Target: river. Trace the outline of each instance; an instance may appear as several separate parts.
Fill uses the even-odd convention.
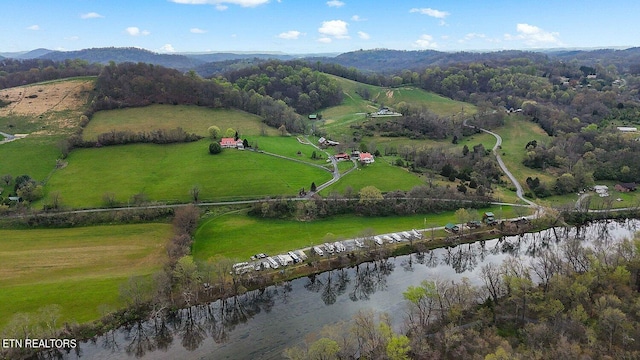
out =
[[[481,266],[489,262],[500,264],[507,256],[533,257],[542,248],[558,246],[559,239],[577,235],[585,241],[631,238],[640,225],[639,221],[629,220],[621,222],[603,221],[579,228],[559,228],[528,234],[434,250],[423,254],[414,254],[361,264],[355,267],[327,272],[311,277],[301,278],[284,284],[250,292],[244,295],[182,310],[175,317],[134,324],[127,328],[121,328],[90,342],[80,343],[79,347],[63,357],[69,359],[281,359],[284,349],[301,343],[307,334],[319,332],[323,326],[349,319],[360,310],[367,309],[392,314],[396,326],[400,327],[407,307],[401,293],[408,287],[427,279],[459,280],[465,276],[473,285],[482,285],[479,275]]]

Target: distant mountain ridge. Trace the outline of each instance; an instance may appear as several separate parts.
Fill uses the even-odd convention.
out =
[[[621,69],[627,69],[633,63],[640,64],[640,47],[624,49],[592,49],[586,50],[564,49],[550,49],[534,51],[512,50],[477,52],[444,52],[433,50],[402,50],[380,49],[361,50],[343,53],[336,56],[319,54],[293,54],[262,52],[223,52],[162,54],[135,47],[123,48],[110,47],[106,48],[94,48],[75,51],[56,51],[45,49],[37,49],[26,52],[0,53],[1,57],[17,59],[45,59],[59,61],[70,59],[79,59],[94,63],[108,64],[111,60],[117,63],[128,62],[145,62],[185,71],[194,70],[204,77],[271,59],[284,61],[298,59],[314,62],[333,63],[367,72],[396,73],[403,70],[417,70],[432,66],[445,66],[458,63],[480,62],[487,63],[508,61],[515,58],[525,58],[535,62],[552,60],[577,61],[581,64],[591,66],[599,63],[616,65]]]

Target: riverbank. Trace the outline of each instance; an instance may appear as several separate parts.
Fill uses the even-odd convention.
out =
[[[464,284],[483,287],[482,270],[491,263],[498,269],[505,260],[519,259],[532,265],[537,264],[542,251],[554,254],[564,254],[566,240],[574,239],[585,247],[614,244],[613,239],[631,239],[640,227],[640,221],[603,221],[580,227],[556,228],[540,232],[499,238],[466,245],[448,247],[418,254],[392,257],[281,283],[210,303],[190,306],[144,321],[132,323],[87,342],[79,342],[80,357],[74,352],[67,354],[66,359],[97,358],[185,359],[242,359],[247,358],[282,359],[284,349],[309,345],[308,341],[333,334],[325,332],[327,328],[351,327],[352,323],[344,323],[363,311],[369,314],[388,314],[394,318],[393,325],[397,331],[406,324],[404,315],[412,305],[403,298],[403,294],[409,287],[419,287],[425,280],[448,286]],[[516,314],[512,309],[498,312],[497,317]],[[526,318],[535,318],[531,311]]]
[[[312,257],[305,262],[283,269],[258,272],[233,278],[223,286],[212,283],[206,288],[201,288],[196,297],[197,301],[190,304],[202,304],[264,288],[271,285],[285,283],[300,278],[317,275],[324,272],[332,270],[353,267],[363,263],[416,252],[422,253],[440,248],[481,241],[542,230],[558,224],[554,224],[541,220],[537,220],[517,225],[506,220],[502,226],[491,227],[462,234],[449,234],[430,237],[437,232],[425,231],[423,239],[410,242],[393,243],[348,253],[343,253],[326,258]],[[81,324],[65,324],[59,335],[80,340],[87,340],[133,322],[149,318],[163,308],[152,302],[143,303],[113,312],[97,321]],[[182,303],[171,307],[167,307],[162,310],[171,313],[189,304]]]

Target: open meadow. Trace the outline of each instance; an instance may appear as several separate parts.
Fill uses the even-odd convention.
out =
[[[119,286],[132,276],[148,275],[160,269],[166,256],[165,245],[173,230],[170,224],[150,223],[127,225],[112,225],[56,229],[0,230],[0,304],[0,328],[4,327],[16,313],[33,313],[47,305],[56,304],[61,307],[60,326],[65,322],[85,322],[99,318],[101,309],[116,309],[124,305],[119,298]]]
[[[88,140],[95,140],[99,134],[109,132],[113,130],[121,131],[144,132],[159,129],[173,129],[180,127],[188,133],[193,133],[203,136],[208,136],[208,128],[213,125],[218,126],[221,130],[223,136],[228,127],[238,131],[242,137],[262,134],[273,135],[277,134],[277,130],[264,125],[259,117],[239,110],[227,109],[214,109],[189,105],[161,105],[157,104],[143,107],[110,110],[96,112],[83,132],[83,139]]]
[[[312,166],[251,151],[242,151],[234,149],[225,149],[219,155],[209,155],[207,139],[196,142],[165,145],[139,144],[75,150],[68,156],[68,166],[55,172],[45,188],[49,195],[54,191],[60,193],[62,206],[76,208],[104,206],[103,196],[108,192],[115,196],[116,202],[126,205],[131,202],[132,197],[139,194],[147,200],[184,203],[192,201],[190,190],[194,185],[200,189],[200,201],[244,199],[283,195],[297,195],[301,188],[309,188],[311,183],[321,184],[331,179],[331,173]]]
[[[351,172],[342,178],[335,184],[323,190],[321,194],[325,196],[334,191],[342,193],[348,186],[357,193],[362,188],[370,185],[374,186],[383,192],[398,190],[409,190],[416,186],[425,184],[423,180],[416,174],[410,172],[404,168],[389,164],[387,157],[378,157],[374,163],[363,166],[359,165],[358,169]]]
[[[350,215],[338,216],[320,220],[306,221],[267,219],[249,216],[242,212],[229,213],[202,221],[196,233],[193,248],[194,257],[199,260],[206,260],[212,257],[220,256],[246,262],[252,255],[263,252],[272,255],[327,242],[358,237],[368,228],[377,234],[431,227],[439,227],[456,220],[454,211],[437,214],[420,214],[411,216],[365,217]],[[493,206],[485,209],[478,209],[479,214],[485,211],[493,211],[499,218],[508,218],[516,215],[512,207]]]
[[[540,144],[547,144],[551,141],[551,137],[547,135],[541,127],[519,115],[512,115],[505,118],[505,125],[493,131],[497,133],[501,136],[503,140],[502,147],[499,151],[507,167],[522,185],[526,187],[526,177],[539,177],[541,181],[548,182],[554,181],[555,177],[546,172],[526,167],[522,162],[526,155],[527,151],[525,147],[528,142],[535,140]]]
[[[10,104],[0,108],[0,131],[10,134],[28,134],[25,138],[6,143],[0,145],[0,174],[10,174],[15,177],[21,175],[28,175],[40,181],[44,180],[51,171],[55,168],[57,159],[61,157],[61,152],[58,143],[68,135],[74,132],[79,126],[80,120],[95,79],[89,78],[75,78],[4,89],[0,90],[0,96]]]

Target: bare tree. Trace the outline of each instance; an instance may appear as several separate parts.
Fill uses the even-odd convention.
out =
[[[197,185],[193,185],[189,191],[189,193],[194,203],[196,203],[199,201],[200,191],[201,191],[199,186]]]

